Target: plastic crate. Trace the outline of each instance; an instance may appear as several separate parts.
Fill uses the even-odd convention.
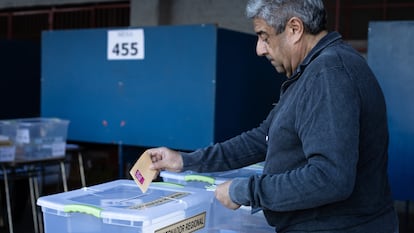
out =
[[[46,233],[60,232],[65,233],[111,233],[115,232],[132,233],[150,232],[155,233],[180,232],[207,232],[206,226],[208,221],[209,209],[212,200],[210,192],[183,186],[173,186],[162,183],[152,183],[146,193],[142,193],[133,180],[117,180],[102,184],[58,194],[41,197],[37,200],[37,204],[42,208]]]
[[[42,158],[65,155],[67,133],[69,122],[68,120],[53,118],[25,118],[21,119],[15,119],[17,126],[16,141],[16,158]]]
[[[209,224],[209,232],[231,233],[240,232],[250,233],[253,232],[258,233],[275,232],[275,229],[268,224],[264,216],[263,211],[252,213],[251,207],[247,206],[243,206],[236,210],[231,210],[225,207],[214,198],[214,192],[215,186],[233,178],[240,177],[248,177],[254,175],[260,175],[263,171],[263,164],[261,163],[238,169],[221,172],[203,173],[198,173],[191,171],[186,171],[178,173],[163,171],[160,174],[164,182],[183,185],[186,187],[192,187],[210,191],[213,197],[213,201],[211,207],[211,212]]]
[[[15,122],[7,120],[4,120],[0,121],[0,162],[11,161],[15,160],[15,149],[16,151],[15,141],[17,129],[17,126]]]

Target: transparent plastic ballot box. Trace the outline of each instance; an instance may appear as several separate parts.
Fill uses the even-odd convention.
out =
[[[25,159],[40,159],[44,158],[64,156],[66,147],[67,133],[69,124],[69,120],[57,118],[42,118],[25,118],[13,119],[13,121],[17,126],[17,130],[15,139],[16,149],[16,158]]]
[[[242,206],[236,210],[231,210],[225,207],[214,198],[214,191],[216,186],[228,180],[239,177],[248,177],[254,175],[261,175],[263,171],[263,163],[259,163],[253,165],[238,169],[220,172],[203,173],[199,173],[192,171],[186,171],[177,173],[166,171],[161,171],[160,176],[164,182],[183,185],[186,187],[192,187],[204,190],[210,191],[213,198],[213,202],[211,206],[211,213],[208,227],[210,232],[230,233],[241,232],[249,233],[252,232],[258,233],[275,232],[275,229],[268,224],[262,211],[252,213],[251,207],[247,206]]]
[[[67,192],[40,197],[37,201],[37,205],[41,206],[43,214],[45,233],[53,233],[57,232],[64,233],[146,233],[193,232],[207,232],[208,217],[212,199],[210,192],[183,186],[161,183],[152,183],[146,193],[142,192],[133,180],[116,180],[109,182]]]

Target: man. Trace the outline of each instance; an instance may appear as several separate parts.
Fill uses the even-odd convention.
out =
[[[247,5],[247,16],[253,20],[253,25],[258,38],[256,50],[259,56],[265,56],[275,68],[277,72],[285,73],[288,78],[282,85],[280,100],[260,126],[231,139],[190,153],[183,153],[161,147],[147,150],[152,155],[153,169],[174,171],[191,170],[201,172],[220,171],[242,167],[265,160],[263,175],[257,175],[247,178],[237,178],[218,186],[215,193],[217,199],[228,208],[236,209],[243,205],[250,206],[254,209],[262,209],[269,224],[275,227],[277,232],[371,233],[398,233],[398,222],[390,192],[387,175],[387,164],[388,136],[385,101],[381,89],[363,57],[343,42],[340,35],[326,30],[326,15],[322,0],[250,0]]]

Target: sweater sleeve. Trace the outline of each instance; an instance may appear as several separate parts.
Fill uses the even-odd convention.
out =
[[[190,153],[181,153],[184,165],[183,170],[190,170],[198,172],[211,172],[222,171],[240,168],[249,165],[259,162],[264,161],[267,149],[266,138],[268,128],[273,111],[271,111],[267,118],[260,124],[260,126],[223,142],[212,145],[195,151]]]

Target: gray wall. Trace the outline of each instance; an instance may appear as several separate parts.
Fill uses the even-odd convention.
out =
[[[143,26],[166,25],[191,24],[196,24],[211,23],[216,24],[220,27],[226,28],[249,33],[253,33],[252,25],[250,20],[246,19],[245,14],[245,6],[248,0],[168,0],[131,0],[131,26]]]
[[[131,10],[130,25],[135,26],[177,25],[182,24],[195,24],[212,23],[216,24],[220,27],[248,33],[253,33],[251,21],[245,18],[245,7],[247,0],[131,0]],[[72,4],[123,1],[121,0],[0,0],[0,9],[8,8],[41,6]]]
[[[19,7],[43,6],[52,5],[75,4],[85,3],[106,2],[111,2],[122,1],[120,0],[0,0],[0,9],[4,8]]]

